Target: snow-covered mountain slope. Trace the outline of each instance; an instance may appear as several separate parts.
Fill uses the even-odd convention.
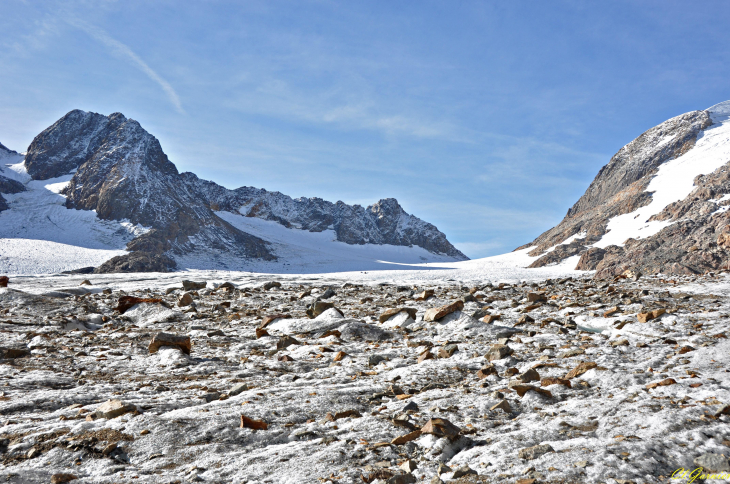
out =
[[[457,260],[467,260],[466,256],[455,248],[435,226],[405,212],[395,198],[384,199],[366,208],[358,205],[348,205],[340,201],[333,203],[317,198],[301,198],[295,199],[283,194],[246,186],[232,191],[209,181],[201,180],[192,173],[182,173],[189,189],[202,195],[213,210],[225,211],[250,217],[274,221],[286,227],[318,232],[333,230],[337,240],[349,244],[385,244],[399,246],[417,246],[438,255],[445,255]]]
[[[520,249],[531,248],[530,255],[536,258],[530,267],[541,267],[578,255],[582,256],[576,269],[597,271],[597,277],[610,277],[633,267],[647,273],[697,273],[726,268],[730,255],[730,214],[726,212],[730,196],[730,100],[703,111],[694,111],[671,119],[646,132],[620,150],[600,171],[584,195],[570,210],[562,222]]]
[[[164,153],[158,141],[137,123],[117,112],[109,116],[73,110],[33,139],[25,157],[0,145],[0,217],[0,273],[53,272],[97,265],[96,272],[165,271],[175,268],[253,270],[263,266],[271,270],[300,266],[309,273],[317,266],[325,270],[370,270],[386,259],[401,263],[465,260],[466,256],[454,248],[436,227],[404,212],[395,199],[382,200],[367,209],[316,199],[292,199],[282,194],[248,187],[232,191],[189,173],[180,174]],[[32,247],[38,242],[18,243],[20,239],[50,243],[58,257],[34,262]],[[272,222],[256,225],[253,220]]]

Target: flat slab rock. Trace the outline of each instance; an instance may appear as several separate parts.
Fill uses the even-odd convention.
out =
[[[191,341],[189,336],[176,335],[162,332],[155,335],[149,345],[149,350],[150,354],[154,354],[163,346],[167,346],[179,348],[182,352],[189,355],[191,352]]]
[[[450,314],[454,312],[463,310],[464,306],[464,301],[458,300],[449,304],[435,308],[431,308],[427,310],[424,316],[424,321],[437,321]]]

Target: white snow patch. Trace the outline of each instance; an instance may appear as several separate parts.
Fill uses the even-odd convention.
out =
[[[647,192],[653,192],[651,203],[633,212],[615,217],[610,220],[607,227],[608,231],[594,246],[604,248],[610,245],[622,246],[628,238],[640,239],[652,236],[674,222],[666,221],[655,221],[649,222],[649,218],[659,213],[668,205],[686,198],[694,188],[694,178],[699,175],[711,173],[730,161],[730,124],[728,117],[730,113],[730,103],[725,102],[710,108],[712,119],[715,124],[700,134],[693,149],[683,155],[660,166],[656,175],[647,187]]]

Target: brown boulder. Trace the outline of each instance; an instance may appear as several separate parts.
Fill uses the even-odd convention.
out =
[[[163,346],[169,346],[179,348],[184,353],[189,355],[191,352],[191,341],[189,336],[176,335],[164,332],[160,332],[154,336],[148,347],[151,354],[158,352],[159,348]]]
[[[574,378],[583,374],[589,370],[597,367],[598,365],[594,362],[586,361],[588,362],[582,362],[573,369],[568,372],[563,379],[571,380],[570,379]]]
[[[255,430],[268,430],[268,425],[265,421],[261,420],[255,420],[247,417],[243,415],[240,415],[240,428],[249,428]]]
[[[122,314],[132,307],[138,304],[143,303],[158,303],[162,302],[162,298],[142,298],[131,296],[123,296],[118,299],[118,306],[114,310],[118,311]]]
[[[432,418],[422,427],[421,432],[425,434],[432,434],[438,437],[446,437],[452,440],[458,436],[460,432],[459,428],[446,419],[438,418]]]
[[[381,324],[385,322],[392,317],[402,312],[407,312],[412,319],[416,320],[417,308],[392,308],[384,311],[379,317],[379,321]]]
[[[460,300],[457,300],[451,303],[440,307],[432,308],[427,310],[424,316],[424,321],[436,321],[456,311],[463,310],[464,306],[464,302]]]
[[[283,313],[278,313],[274,314],[268,315],[263,318],[262,322],[259,326],[259,328],[263,329],[264,328],[269,324],[277,319],[287,319],[292,318],[291,314]]]
[[[7,287],[9,282],[9,278],[6,276],[0,276],[0,287]]]
[[[666,313],[666,310],[662,308],[663,309],[657,309],[647,312],[637,314],[637,320],[641,323],[645,323],[649,321],[657,318],[662,315]]]

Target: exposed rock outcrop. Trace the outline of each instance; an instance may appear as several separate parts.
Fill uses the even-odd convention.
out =
[[[604,237],[610,219],[619,215],[630,213],[652,202],[654,194],[646,190],[662,164],[686,154],[691,151],[705,130],[714,129],[717,122],[726,123],[730,111],[724,103],[704,111],[695,111],[673,118],[646,132],[623,148],[600,171],[586,192],[570,210],[560,224],[539,236],[535,241],[519,248],[531,248],[530,255],[539,257],[529,267],[538,267],[557,262],[574,255],[581,255],[576,270],[595,270],[598,278],[614,277],[631,268],[646,274],[696,274],[721,269],[730,269],[730,214],[727,210],[730,200],[730,164],[726,163],[713,172],[697,176],[691,193],[683,199],[669,204],[658,213],[648,218],[647,223],[659,221],[669,223],[655,233],[639,238],[641,232],[617,245],[591,247]],[[722,141],[707,152],[719,156],[722,164]]]
[[[556,254],[536,260],[530,267],[540,267],[580,253],[588,246],[598,241],[605,234],[608,221],[615,216],[631,212],[651,202],[651,194],[645,191],[658,166],[687,152],[693,147],[700,132],[712,124],[708,111],[694,111],[673,118],[649,130],[619,150],[599,172],[583,196],[571,207],[563,220],[555,227],[545,232],[532,242],[518,248],[535,247],[528,253],[533,256],[541,255],[553,246]],[[578,236],[566,247],[561,245],[567,238]]]
[[[318,198],[292,198],[284,194],[251,187],[242,187],[235,190],[229,190],[213,182],[200,179],[192,173],[183,173],[188,189],[200,194],[213,210],[230,212],[277,222],[287,227],[319,232],[329,229],[334,230],[339,241],[351,244],[384,244],[404,246],[419,246],[433,253],[448,255],[458,260],[468,260],[466,256],[454,247],[435,226],[405,212],[394,198],[385,199],[365,208],[359,205],[348,205],[340,201],[334,203]]]
[[[466,260],[466,256],[457,250],[436,227],[406,213],[394,198],[382,200],[366,208],[341,202],[331,203],[318,198],[293,199],[283,194],[249,187],[230,190],[187,173],[180,174],[164,153],[158,140],[142,128],[139,123],[117,112],[106,116],[74,109],[37,136],[30,145],[24,161],[26,170],[33,180],[47,180],[65,176],[72,177],[62,192],[68,209],[93,210],[100,219],[133,223],[137,236],[125,246],[130,253],[113,259],[96,268],[95,272],[169,271],[176,267],[175,258],[193,256],[226,256],[233,260],[276,260],[269,243],[232,225],[216,214],[219,210],[275,221],[287,227],[319,232],[334,229],[338,240],[350,244],[384,244],[421,247],[435,254],[447,255],[457,260]],[[0,170],[0,193],[14,193],[24,189],[23,184],[3,176]],[[6,201],[0,197],[0,211],[9,207]]]

